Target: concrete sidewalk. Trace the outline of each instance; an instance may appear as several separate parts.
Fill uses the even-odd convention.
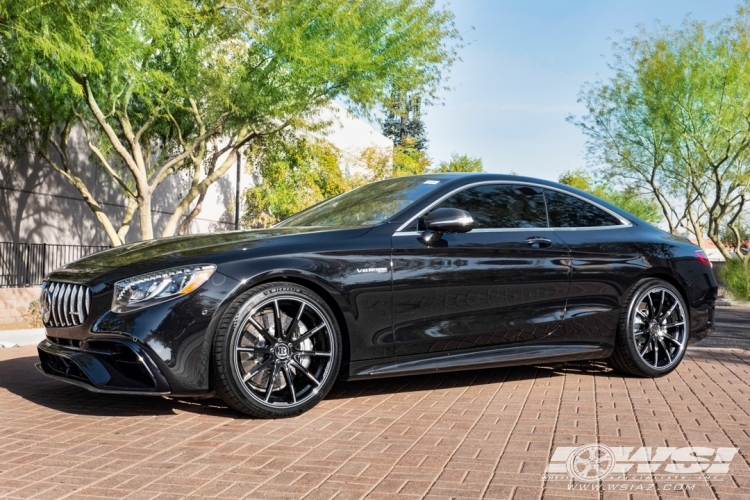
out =
[[[750,486],[750,351],[691,348],[678,370],[660,379],[627,378],[614,374],[602,363],[574,363],[476,371],[339,384],[320,406],[299,417],[282,420],[256,420],[243,417],[216,400],[202,401],[99,395],[45,378],[35,370],[35,348],[0,349],[0,495],[9,498],[127,498],[131,499],[226,498],[521,498],[706,498],[747,499]],[[740,448],[723,473],[708,478],[696,474],[618,483],[605,479],[599,487],[632,488],[606,491],[569,490],[579,482],[543,480],[546,468],[557,447],[573,447],[597,442],[612,447],[667,447]],[[674,492],[676,483],[691,488]]]
[[[0,330],[0,342],[6,342],[12,344],[16,344],[20,346],[35,345],[42,341],[45,337],[45,328],[38,328],[36,329],[8,330]]]

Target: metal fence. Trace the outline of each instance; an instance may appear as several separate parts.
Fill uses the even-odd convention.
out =
[[[0,287],[23,287],[40,285],[48,272],[93,253],[109,248],[108,246],[91,246],[0,242]]]

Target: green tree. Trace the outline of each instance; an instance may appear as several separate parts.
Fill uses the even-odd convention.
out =
[[[558,182],[588,192],[623,209],[648,223],[656,224],[663,220],[659,205],[648,194],[638,193],[632,186],[621,189],[614,188],[611,183],[596,179],[586,171],[579,169],[571,171],[567,171],[560,175]]]
[[[154,190],[166,179],[179,171],[189,172],[190,185],[166,225],[163,237],[185,230],[185,222],[196,216],[207,189],[234,165],[238,156],[255,142],[291,129],[304,130],[315,129],[315,112],[333,99],[342,99],[353,112],[366,116],[384,105],[398,89],[407,88],[432,98],[454,59],[458,35],[453,25],[453,15],[430,0],[243,0],[232,2],[193,2],[186,0],[107,0],[39,2],[35,0],[16,0],[0,4],[0,71],[5,85],[14,90],[21,113],[33,117],[34,133],[29,135],[31,149],[77,188],[115,246],[122,243],[137,213],[142,240],[154,237],[151,207]],[[75,144],[80,137],[97,165],[125,196],[128,206],[118,221],[108,216],[83,180],[82,163],[76,160]]]
[[[417,175],[426,173],[431,165],[431,161],[425,152],[418,149],[410,138],[406,138],[400,145],[395,145],[393,152],[393,169],[388,177],[393,177],[411,175]]]
[[[422,97],[418,94],[399,91],[394,94],[387,105],[387,113],[382,125],[382,133],[393,141],[395,146],[410,146],[418,151],[425,152],[427,145],[426,129],[422,117]]]
[[[248,161],[255,180],[255,186],[245,192],[245,212],[243,216],[243,225],[247,227],[267,227],[319,202],[347,191],[362,183],[362,178],[353,176],[349,177],[344,174],[339,164],[339,152],[330,144],[322,140],[283,134],[256,143],[248,152]]]
[[[482,159],[468,156],[469,155],[460,155],[456,153],[453,153],[449,162],[442,161],[436,169],[437,172],[484,172],[483,163]]]
[[[580,119],[570,118],[587,136],[588,156],[593,164],[600,165],[608,177],[623,179],[638,192],[650,192],[658,204],[671,232],[683,228],[695,235],[701,245],[705,233],[727,259],[734,258],[722,241],[723,227],[733,234],[733,246],[739,246],[741,235],[737,224],[746,204],[750,185],[750,38],[750,4],[746,3],[738,9],[737,15],[710,25],[688,19],[676,30],[660,26],[615,44],[614,75],[610,80],[585,85],[580,98],[589,111]],[[739,256],[750,267],[750,257]]]

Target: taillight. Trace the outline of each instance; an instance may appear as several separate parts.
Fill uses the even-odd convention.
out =
[[[703,250],[696,250],[695,253],[697,259],[704,265],[712,267],[712,265],[707,256]]]

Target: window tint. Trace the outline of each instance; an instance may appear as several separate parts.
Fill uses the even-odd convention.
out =
[[[474,227],[478,229],[495,228],[536,228],[547,227],[547,221],[544,198],[542,189],[527,186],[511,185],[485,185],[464,190],[452,196],[439,204],[436,208],[456,208],[470,212],[475,222]]]
[[[550,224],[550,227],[595,227],[621,225],[621,223],[618,219],[604,211],[585,201],[579,198],[568,195],[558,191],[544,189],[546,198]]]

